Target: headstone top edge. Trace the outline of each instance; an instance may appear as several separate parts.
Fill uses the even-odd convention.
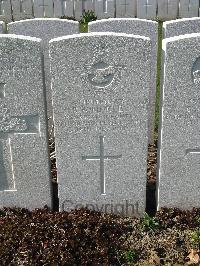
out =
[[[122,33],[110,32],[94,32],[90,33],[86,33],[76,34],[65,36],[60,37],[52,39],[48,42],[51,43],[58,42],[63,40],[72,39],[80,38],[100,36],[111,36],[133,38],[138,39],[142,39],[148,41],[150,41],[150,38],[148,37],[138,35]]]
[[[7,39],[5,38],[9,39],[7,38],[13,39],[17,39],[22,40],[35,42],[40,43],[42,40],[39,38],[27,36],[22,35],[10,34],[0,34],[0,38],[4,38]]]
[[[94,21],[88,23],[88,26],[93,25],[100,23],[108,22],[113,21],[118,21],[116,22],[125,21],[138,21],[150,23],[157,25],[158,25],[158,22],[151,20],[136,18],[109,18],[107,19],[102,19]]]
[[[172,20],[163,22],[163,28],[164,28],[168,25],[176,23],[180,23],[185,21],[189,21],[200,20],[200,17],[193,17],[191,18],[184,18]]]
[[[34,21],[58,21],[62,23],[62,22],[65,23],[67,22],[68,23],[76,25],[79,25],[79,22],[77,21],[69,20],[65,19],[53,18],[36,18],[32,19],[28,19],[12,22],[8,23],[8,26],[17,24],[22,23],[24,23]]]
[[[164,47],[169,43],[178,41],[183,40],[194,38],[200,38],[200,33],[192,33],[190,34],[180,35],[163,39],[162,43],[162,47]]]

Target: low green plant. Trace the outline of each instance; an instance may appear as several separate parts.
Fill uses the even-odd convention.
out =
[[[200,249],[200,215],[198,215],[198,217],[197,215],[195,219],[197,223],[197,228],[192,234],[192,240]]]
[[[93,21],[97,20],[97,17],[94,12],[95,11],[89,10],[86,11],[84,10],[82,18],[80,21],[80,23],[81,23],[85,24],[90,22]]]
[[[126,250],[128,251],[124,251],[121,256],[121,259],[127,263],[133,263],[137,261],[138,257],[137,253],[133,250]]]
[[[199,214],[196,218],[196,221],[199,228],[200,226],[200,216]]]
[[[197,228],[193,234],[192,235],[192,239],[195,244],[200,248],[200,228]]]
[[[141,224],[143,229],[146,230],[154,230],[158,228],[159,227],[159,223],[157,221],[154,217],[150,217],[146,212],[144,216],[142,219]]]

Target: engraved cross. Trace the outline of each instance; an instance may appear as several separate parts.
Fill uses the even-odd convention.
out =
[[[45,7],[49,7],[47,6],[49,5],[44,3],[45,0],[42,0],[42,4],[41,4],[38,6],[43,8],[43,14],[45,17]]]
[[[105,165],[104,167],[105,160],[117,159],[122,158],[122,155],[112,155],[114,156],[109,155],[105,155],[104,152],[104,136],[100,136],[100,155],[92,156],[82,156],[82,160],[99,160],[100,162],[100,178],[101,194],[104,195],[105,195]]]
[[[4,147],[3,142],[0,141],[0,191],[7,190],[15,190],[15,180],[13,168],[12,157],[11,141],[10,137],[13,135],[18,134],[35,134],[39,133],[39,116],[37,115],[12,116],[10,114],[9,110],[4,102],[6,95],[5,86],[7,85],[4,83],[0,83],[0,139],[4,140],[8,140],[8,142],[10,157],[9,163],[11,164],[11,169],[12,175],[13,176],[8,178],[6,168],[4,164]]]

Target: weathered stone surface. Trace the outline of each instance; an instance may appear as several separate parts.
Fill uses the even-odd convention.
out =
[[[150,85],[151,83],[150,94],[149,118],[149,142],[153,142],[154,121],[156,90],[156,84],[157,62],[157,54],[158,24],[157,22],[139,19],[123,18],[118,19],[109,19],[101,20],[89,23],[89,32],[114,32],[132,34],[144,36],[150,38],[152,42],[152,47],[151,60],[152,64],[151,78]]]
[[[179,12],[179,16],[180,18],[193,17],[198,17],[199,11],[199,0],[180,0]]]
[[[156,17],[157,4],[157,0],[137,0],[137,17],[143,19],[155,19]]]
[[[74,21],[65,20],[59,19],[50,19],[44,18],[46,19],[32,19],[11,23],[8,24],[8,31],[9,33],[22,35],[34,37],[42,39],[42,44],[44,56],[45,70],[45,79],[47,94],[47,103],[48,117],[52,116],[52,108],[51,85],[50,68],[49,61],[49,46],[48,42],[52,39],[56,37],[61,37],[59,36],[74,34],[79,32],[79,23]]]
[[[171,21],[165,22],[163,24],[163,36],[164,38],[168,38],[181,35],[195,33],[200,33],[200,18],[188,18],[184,19],[179,19]]]
[[[0,207],[4,206],[11,207],[23,207],[31,209],[41,207],[45,205],[51,206],[50,177],[50,169],[48,151],[47,124],[46,113],[44,102],[44,93],[40,39],[11,35],[0,35],[0,67],[1,71],[0,80]]]
[[[200,169],[200,122],[199,118],[200,102],[200,48],[198,44],[200,41],[200,34],[183,35],[163,40],[163,48],[165,64],[164,67],[164,84],[162,94],[162,118],[160,143],[159,170],[158,203],[158,209],[164,206],[169,207],[178,207],[182,209],[190,209],[193,207],[200,207],[200,181],[199,177]]]
[[[149,89],[151,58],[151,43],[149,38],[138,36],[115,33],[96,33],[94,34],[83,34],[58,38],[50,41],[50,49],[53,99],[54,105],[55,130],[59,189],[60,209],[67,210],[79,206],[86,206],[97,210],[122,213],[131,215],[144,212],[146,192],[146,166],[148,139],[148,118],[147,114],[149,97]],[[132,204],[129,208],[126,204]]]

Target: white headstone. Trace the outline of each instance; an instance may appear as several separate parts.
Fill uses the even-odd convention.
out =
[[[122,18],[123,17],[132,17],[132,18],[136,17],[137,11],[137,0],[117,0],[116,3],[116,17]]]
[[[53,11],[53,0],[34,0],[34,16],[37,18],[41,18],[48,17],[52,18],[54,16]]]
[[[45,94],[43,80],[40,39],[32,38],[21,36],[9,35],[5,35],[0,35],[0,51],[1,55],[0,60],[0,118],[0,207],[14,207],[14,206],[32,209],[35,208],[41,208],[47,205],[51,208],[51,188],[50,169],[48,147],[47,126],[46,111],[44,101]]]
[[[118,19],[112,19],[98,20],[94,22],[89,23],[88,28],[89,32],[112,32],[125,33],[144,36],[150,38],[152,42],[152,54],[151,58],[152,64],[150,92],[150,96],[149,119],[149,142],[153,142],[154,122],[155,103],[156,93],[156,84],[157,62],[157,50],[158,28],[158,24],[157,22],[141,19],[122,18]]]
[[[64,4],[62,0],[54,0],[54,17],[59,18],[63,16],[64,16]]]
[[[70,0],[62,2],[64,3],[64,15],[68,17],[75,17],[75,4],[76,0]]]
[[[11,7],[10,0],[0,0],[0,20],[3,20],[4,22],[8,22],[12,21]]]
[[[22,0],[24,1],[16,0],[12,0],[12,4],[13,14],[14,21],[30,18],[33,18],[33,12],[32,7],[33,9],[32,1],[30,0]]]
[[[0,34],[4,33],[4,30],[5,26],[4,22],[0,21]]]
[[[158,208],[165,207],[175,207],[183,209],[190,209],[194,207],[200,207],[200,180],[199,176],[200,170],[200,117],[199,113],[200,107],[200,48],[199,44],[200,40],[200,34],[183,35],[163,40],[164,66],[164,81],[162,95],[162,113],[159,152],[159,175],[158,198]]]
[[[180,18],[193,17],[198,17],[199,1],[200,0],[180,0],[179,15]]]
[[[78,21],[79,20],[82,18],[83,12],[83,4],[82,0],[79,0],[75,1],[75,7],[74,5],[75,9],[75,17]]]
[[[79,23],[74,21],[69,20],[52,18],[53,19],[32,19],[11,23],[8,24],[8,31],[9,33],[22,35],[34,37],[42,39],[42,45],[44,54],[45,72],[45,80],[47,92],[47,98],[48,116],[52,116],[52,109],[51,86],[50,68],[49,61],[49,47],[48,42],[52,39],[60,36],[74,34],[79,32]]]
[[[95,3],[95,13],[98,19],[105,18],[111,18],[115,16],[115,1],[113,0],[96,0]]]
[[[88,11],[94,11],[95,7],[95,0],[82,0],[83,2],[83,10]]]
[[[178,14],[179,8],[179,0],[158,0],[158,12],[157,17],[160,19],[164,20],[168,20],[177,18],[179,13]]]
[[[158,0],[137,0],[137,18],[146,19],[155,19],[156,17],[157,1]]]
[[[146,179],[146,167],[148,138],[147,107],[149,99],[149,88],[151,65],[151,43],[149,38],[138,36],[115,33],[90,33],[58,38],[50,41],[50,49],[52,85],[54,108],[57,165],[59,180],[59,193],[60,209],[67,210],[83,206],[102,211],[117,212],[127,215],[141,214],[145,211]]]
[[[200,18],[186,18],[184,19],[179,19],[166,22],[163,23],[163,36],[164,38],[168,38],[180,35],[195,33],[200,33]]]

